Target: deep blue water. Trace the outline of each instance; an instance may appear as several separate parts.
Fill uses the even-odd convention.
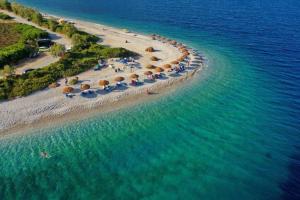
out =
[[[1,177],[0,190],[1,197],[16,197],[21,199],[38,198],[142,199],[283,199],[300,199],[300,19],[300,2],[295,0],[260,1],[190,0],[126,0],[95,1],[63,0],[18,0],[22,3],[50,13],[93,21],[146,33],[157,33],[180,40],[205,53],[209,59],[209,67],[196,80],[177,91],[153,102],[149,102],[103,116],[102,114],[86,119],[17,137],[4,139],[0,143],[0,173]],[[54,157],[46,161],[40,160],[38,155],[41,149],[47,149]]]

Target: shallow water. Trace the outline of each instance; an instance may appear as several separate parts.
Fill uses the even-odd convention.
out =
[[[180,40],[205,53],[209,60],[209,67],[191,83],[176,91],[154,101],[144,103],[109,114],[101,114],[78,121],[17,136],[5,138],[0,141],[0,195],[2,200],[16,197],[20,199],[44,198],[55,199],[61,198],[80,199],[202,199],[299,199],[300,164],[300,143],[299,139],[300,127],[300,72],[299,68],[300,60],[300,23],[299,2],[294,0],[270,2],[252,1],[225,1],[191,0],[161,1],[130,0],[94,1],[22,0],[21,2],[50,13],[93,21],[146,33],[157,33]],[[41,159],[39,153],[43,150],[49,151],[50,159]]]

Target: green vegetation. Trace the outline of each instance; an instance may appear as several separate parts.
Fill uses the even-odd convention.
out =
[[[15,74],[15,72],[14,68],[10,67],[9,65],[5,65],[1,71],[0,69],[0,75],[4,77],[5,78],[10,77]]]
[[[0,8],[6,10],[11,11],[11,4],[6,0],[0,0]]]
[[[76,85],[78,83],[78,79],[76,78],[72,79],[69,81],[70,86],[71,85]]]
[[[50,51],[53,56],[61,56],[63,55],[65,51],[65,47],[63,45],[59,44],[55,44],[51,46]]]
[[[6,47],[10,45],[14,44],[18,42],[21,36],[21,34],[15,30],[15,24],[9,23],[0,23],[0,48]]]
[[[3,20],[9,20],[13,18],[11,17],[10,16],[0,12],[0,19]]]
[[[20,96],[28,95],[34,92],[47,87],[52,83],[63,77],[73,76],[85,71],[96,65],[99,59],[105,59],[115,57],[124,57],[135,56],[135,53],[129,51],[123,48],[112,48],[97,44],[99,38],[93,35],[77,30],[73,24],[67,23],[60,24],[52,19],[46,19],[37,11],[33,9],[24,7],[24,6],[14,3],[10,3],[5,0],[0,0],[0,8],[11,10],[15,13],[33,22],[57,32],[64,34],[71,38],[73,42],[73,48],[67,52],[65,52],[59,61],[43,68],[37,69],[21,75],[9,76],[4,79],[0,79],[0,100],[8,99]],[[57,53],[59,47],[53,47],[53,52]]]
[[[0,23],[0,48],[1,46],[0,53],[0,69],[2,69],[4,65],[13,63],[19,60],[29,56],[33,53],[37,51],[38,48],[35,41],[39,38],[43,38],[48,37],[48,33],[44,31],[29,25],[16,23]]]

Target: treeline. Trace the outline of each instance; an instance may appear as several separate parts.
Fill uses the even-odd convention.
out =
[[[47,32],[34,27],[29,25],[24,24],[12,23],[5,24],[7,23],[5,23],[0,26],[2,27],[0,33],[0,35],[2,31],[7,31],[11,32],[10,37],[19,37],[19,39],[16,43],[0,49],[0,69],[2,69],[6,64],[10,64],[24,58],[29,56],[38,50],[38,47],[36,43],[36,39],[41,38],[45,38],[49,37]],[[1,38],[1,40],[5,40],[7,38]]]
[[[95,36],[82,31],[77,30],[73,24],[67,22],[60,24],[53,19],[46,19],[37,11],[33,9],[25,7],[19,4],[14,3],[10,3],[5,0],[0,0],[0,8],[2,8],[13,12],[41,26],[49,28],[50,30],[64,34],[72,39],[73,45],[72,49],[65,53],[59,61],[43,68],[37,69],[22,75],[12,75],[0,80],[0,100],[13,98],[19,96],[23,96],[31,94],[31,93],[47,87],[52,83],[63,77],[73,76],[85,71],[97,64],[98,60],[116,57],[124,57],[135,56],[136,54],[123,48],[112,48],[97,44],[99,38]]]

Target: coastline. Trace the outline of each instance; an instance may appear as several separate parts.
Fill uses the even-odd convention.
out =
[[[188,71],[183,73],[177,77],[170,77],[165,80],[159,80],[153,83],[144,85],[137,87],[131,87],[126,90],[113,92],[90,99],[81,98],[78,94],[75,99],[66,99],[61,93],[61,88],[51,89],[46,89],[32,94],[28,96],[0,103],[0,110],[4,120],[0,122],[0,137],[23,131],[29,129],[33,129],[37,127],[42,127],[46,124],[55,124],[65,120],[75,119],[79,120],[80,116],[86,116],[93,113],[106,112],[110,112],[124,107],[138,104],[140,102],[158,97],[164,93],[175,90],[179,86],[181,82],[185,82],[201,71],[206,65],[202,59],[201,63],[196,55],[191,55],[191,59],[192,67]],[[133,42],[134,47],[128,46],[124,47],[140,52],[145,50],[145,44],[152,44],[150,37],[139,33],[126,32],[120,29],[103,25],[97,23],[89,22],[67,18],[75,23],[76,27],[87,32],[97,35],[103,39],[102,43],[114,47],[120,47],[121,43],[113,37],[108,36],[114,34],[122,38],[129,38],[129,40],[137,41],[141,43],[146,42],[142,45],[137,45]],[[174,59],[177,55],[174,49],[162,43],[158,46],[162,48],[161,53],[167,52],[163,56],[168,62]],[[142,56],[139,61],[143,66],[146,62],[147,56]],[[80,74],[84,77],[91,78],[91,71]],[[157,95],[147,95],[145,90],[149,90]],[[99,28],[108,33],[104,35],[99,34]],[[92,77],[98,79],[98,77]]]

